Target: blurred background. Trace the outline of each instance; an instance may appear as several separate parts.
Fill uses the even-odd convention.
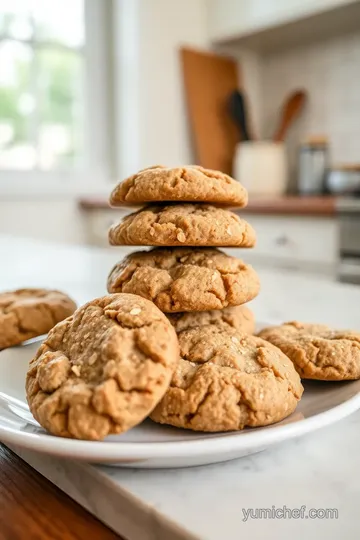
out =
[[[360,0],[61,0],[0,0],[0,234],[32,237],[53,242],[107,246],[107,228],[126,211],[110,209],[106,201],[113,184],[141,168],[159,163],[170,166],[194,163],[224,171],[245,184],[250,194],[250,204],[242,212],[258,232],[258,246],[246,254],[247,262],[323,275],[332,279],[360,283],[360,21]]]

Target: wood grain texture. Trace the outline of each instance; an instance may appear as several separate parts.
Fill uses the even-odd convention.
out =
[[[196,153],[197,163],[204,167],[221,171],[231,175],[233,158],[236,144],[239,140],[239,132],[230,116],[228,102],[230,94],[239,87],[238,66],[236,60],[208,52],[202,52],[187,48],[182,48],[180,52],[183,74],[184,85],[192,134]]]
[[[97,540],[119,540],[120,537],[109,529],[28,465],[5,446],[0,444],[0,540],[82,540],[86,539]]]
[[[280,115],[280,119],[278,128],[274,136],[274,142],[281,142],[285,140],[287,133],[292,125],[300,114],[304,106],[307,96],[305,91],[297,91],[288,96],[288,97],[284,104]]]
[[[312,197],[308,196],[281,196],[272,198],[251,197],[248,206],[240,211],[242,213],[249,213],[267,215],[284,215],[321,217],[322,216],[331,216],[335,217],[336,213],[336,197],[330,196],[316,196]]]

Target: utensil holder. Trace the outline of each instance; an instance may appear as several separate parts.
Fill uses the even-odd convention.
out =
[[[286,192],[287,184],[287,162],[284,144],[264,141],[247,141],[238,144],[235,151],[233,167],[233,175],[248,191],[250,195],[281,195]]]

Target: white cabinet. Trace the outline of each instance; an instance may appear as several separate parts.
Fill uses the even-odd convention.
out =
[[[238,256],[248,262],[264,266],[288,268],[331,275],[335,275],[338,257],[338,226],[336,218],[314,217],[262,216],[263,215],[244,214],[244,218],[254,227],[257,235],[257,243],[256,248],[238,251]]]
[[[250,249],[223,249],[228,252],[256,266],[285,268],[307,272],[335,276],[338,262],[338,224],[336,218],[326,217],[313,217],[270,215],[265,215],[246,213],[240,213],[254,228],[257,236],[256,248]],[[84,215],[87,243],[102,247],[108,247],[108,230],[112,224],[117,223],[132,210],[130,209],[120,209],[100,208],[84,210]],[[134,250],[130,247],[127,251]]]
[[[251,34],[271,29],[286,24],[331,11],[335,8],[347,7],[359,2],[352,0],[208,0],[208,26],[210,38],[213,42],[222,41],[249,36]]]

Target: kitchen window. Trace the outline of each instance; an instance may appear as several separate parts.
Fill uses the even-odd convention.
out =
[[[111,2],[100,0],[64,0],[57,2],[46,0],[1,0],[0,7],[0,193],[5,193],[20,190],[24,193],[24,187],[31,191],[38,188],[41,192],[65,187],[71,191],[80,185],[98,184],[110,177],[109,131],[109,90],[106,86],[109,80],[108,48],[109,43],[108,10]]]

